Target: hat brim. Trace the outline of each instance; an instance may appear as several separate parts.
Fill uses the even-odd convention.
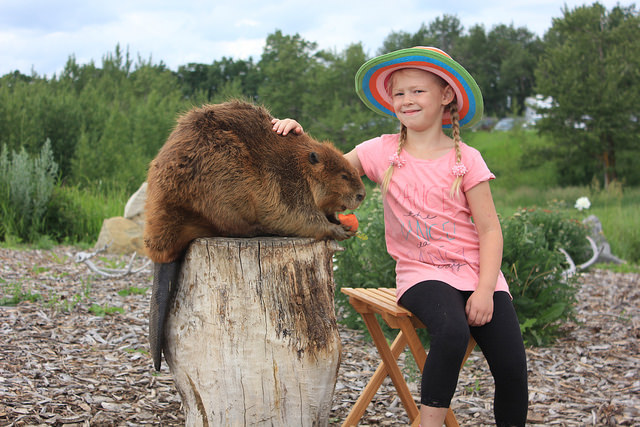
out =
[[[361,100],[372,110],[385,115],[396,117],[392,104],[392,100],[387,91],[386,84],[390,76],[393,72],[403,68],[416,68],[431,72],[443,78],[453,89],[456,94],[459,116],[460,128],[469,127],[476,123],[482,118],[483,110],[483,98],[479,87],[471,75],[459,64],[439,49],[426,47],[415,47],[413,48],[403,49],[382,55],[368,61],[357,71],[355,79],[356,91]],[[451,120],[447,112],[443,117],[443,128],[451,127]]]

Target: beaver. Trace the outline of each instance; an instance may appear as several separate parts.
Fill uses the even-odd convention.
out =
[[[351,227],[341,224],[336,216],[337,212],[358,208],[365,196],[365,188],[357,171],[330,142],[319,142],[306,134],[279,135],[272,130],[272,116],[265,107],[234,99],[225,103],[194,108],[178,118],[176,126],[149,167],[145,214],[144,243],[147,254],[154,264],[149,336],[155,369],[159,371],[164,343],[164,325],[170,296],[175,290],[182,257],[190,242],[199,237],[250,237],[271,235],[343,240],[356,234]]]

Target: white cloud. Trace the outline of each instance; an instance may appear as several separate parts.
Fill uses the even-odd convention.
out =
[[[33,67],[38,74],[50,75],[61,70],[72,53],[80,64],[93,60],[97,63],[119,43],[124,50],[128,47],[135,61],[138,55],[145,59],[152,58],[154,62],[162,61],[173,69],[191,62],[210,63],[224,56],[245,59],[251,56],[258,60],[268,35],[280,29],[286,35],[300,34],[305,40],[317,43],[319,48],[340,51],[351,44],[361,42],[367,54],[374,55],[391,32],[403,31],[411,33],[445,14],[458,16],[466,30],[476,24],[483,24],[488,32],[496,24],[523,26],[541,36],[552,25],[552,18],[562,16],[562,5],[554,0],[513,0],[507,3],[496,0],[464,0],[448,4],[410,0],[406,0],[399,6],[380,0],[330,0],[302,4],[297,0],[277,0],[270,2],[247,0],[216,2],[201,0],[183,0],[179,2],[168,0],[111,0],[107,2],[89,2],[82,0],[23,0],[19,1],[0,1],[0,76],[16,69],[28,75]],[[564,0],[570,9],[583,4],[584,0]],[[600,0],[610,10],[618,0]]]
[[[258,27],[260,26],[260,22],[256,20],[250,19],[241,19],[235,22],[235,27],[239,28],[254,27]]]

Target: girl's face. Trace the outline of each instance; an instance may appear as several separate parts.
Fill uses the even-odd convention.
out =
[[[453,101],[454,93],[452,89],[444,80],[432,73],[422,70],[408,68],[394,72],[391,78],[389,87],[394,110],[401,123],[411,130],[420,131],[436,126],[441,129],[442,123],[442,116],[446,105]]]

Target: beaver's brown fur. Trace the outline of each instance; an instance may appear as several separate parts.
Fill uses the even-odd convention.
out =
[[[336,220],[335,212],[358,208],[366,193],[358,173],[330,143],[320,143],[305,134],[281,136],[272,130],[271,116],[265,108],[241,101],[233,101],[222,104],[208,105],[189,111],[179,119],[176,127],[149,167],[144,240],[149,257],[156,263],[171,262],[179,257],[193,239],[200,237],[225,236],[230,237],[269,235],[345,239],[354,234]]]
[[[149,257],[155,262],[150,310],[149,331],[150,347],[156,371],[161,368],[161,355],[165,345],[164,325],[172,292],[176,289],[182,254],[193,239],[200,237],[243,237],[270,235],[346,239],[356,233],[336,220],[336,212],[358,207],[365,195],[364,186],[357,172],[331,144],[318,142],[306,135],[280,136],[272,130],[271,117],[266,109],[244,102],[235,101],[191,110],[179,119],[176,128],[149,167],[144,240]]]

